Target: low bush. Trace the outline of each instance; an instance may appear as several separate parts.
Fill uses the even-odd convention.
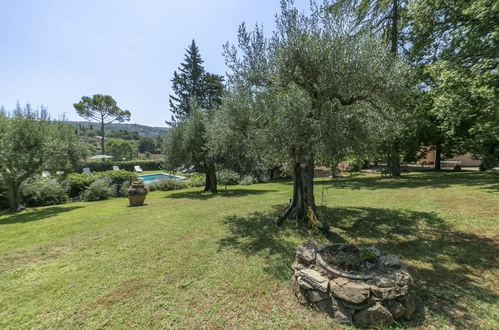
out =
[[[108,177],[105,177],[94,180],[86,190],[84,194],[84,201],[93,201],[109,199],[115,195],[115,186],[113,186],[111,181]]]
[[[270,174],[263,172],[265,173],[261,173],[254,179],[254,183],[269,183],[271,178],[270,175]]]
[[[136,173],[124,170],[119,170],[117,171],[111,170],[109,171],[97,172],[93,174],[96,178],[102,177],[106,177],[110,179],[112,184],[115,185],[121,186],[125,181],[131,182],[139,176]]]
[[[80,196],[90,185],[94,179],[92,175],[81,173],[70,173],[66,179],[67,184],[69,188],[69,197],[74,198]]]
[[[156,182],[154,182],[148,185],[149,192],[150,191],[166,191],[182,189],[187,188],[189,187],[189,183],[185,180],[178,180],[167,179]]]
[[[46,178],[33,178],[22,183],[20,191],[22,200],[24,205],[29,206],[40,206],[60,204],[68,201],[68,187],[55,180]]]
[[[130,187],[130,181],[125,181],[120,185],[115,187],[117,187],[117,197],[127,197],[128,195],[128,190]]]
[[[250,175],[246,175],[242,177],[242,178],[239,182],[240,185],[250,185],[254,183],[257,183],[257,179],[254,176]]]
[[[229,170],[222,170],[217,174],[218,184],[221,185],[236,185],[238,184],[240,179],[240,175],[237,173],[233,171]]]
[[[205,184],[205,175],[201,173],[191,173],[193,174],[189,174],[188,177],[187,182],[190,187],[197,187],[204,186]]]

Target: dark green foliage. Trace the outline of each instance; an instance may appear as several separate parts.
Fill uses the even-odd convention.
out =
[[[8,191],[10,208],[15,211],[19,209],[21,200],[19,190],[22,183],[27,179],[44,170],[67,170],[77,163],[84,151],[78,143],[73,128],[65,123],[51,121],[46,111],[43,107],[39,110],[34,110],[28,105],[22,109],[19,104],[11,114],[0,113],[0,173]]]
[[[150,137],[141,136],[138,142],[138,151],[141,153],[145,153],[147,152],[155,154],[159,152],[158,146],[156,140]]]
[[[131,182],[132,181],[124,181],[120,184],[122,185],[116,185],[116,196],[119,197],[127,197],[128,195],[128,189],[130,188]]]
[[[77,169],[81,173],[83,168],[90,168],[91,172],[96,172],[112,170],[113,165],[119,166],[120,170],[134,171],[134,165],[139,165],[144,171],[159,170],[162,168],[163,162],[159,160],[136,160],[132,161],[124,161],[102,162],[97,162],[97,161],[81,163]]]
[[[105,155],[105,133],[104,129],[105,125],[116,121],[121,122],[130,120],[130,111],[121,109],[118,107],[116,102],[111,96],[107,95],[96,94],[91,97],[83,96],[80,102],[76,103],[73,105],[78,115],[88,120],[92,120],[97,121],[100,125],[101,147],[101,153]]]
[[[8,194],[7,191],[7,186],[6,188],[5,183],[3,180],[2,176],[0,176],[0,210],[5,209],[3,208],[8,208],[9,204]]]
[[[84,201],[95,201],[108,199],[112,197],[116,194],[116,189],[112,184],[110,179],[104,177],[98,179],[91,183],[87,189],[84,194]]]
[[[190,187],[189,186],[188,182],[182,180],[178,180],[167,179],[149,184],[147,187],[150,191],[158,191],[156,190],[165,191],[175,190],[182,189]]]
[[[107,153],[111,156],[113,156],[115,160],[130,160],[134,158],[137,154],[137,149],[135,144],[129,141],[118,139],[114,140],[109,140],[106,144]]]
[[[70,173],[67,177],[66,179],[68,187],[69,192],[69,196],[72,198],[78,197],[81,194],[89,187],[93,180],[93,176],[88,174],[80,173]]]
[[[105,177],[110,179],[111,180],[111,184],[116,185],[121,185],[125,182],[131,182],[139,176],[136,173],[124,170],[115,171],[111,170],[110,171],[106,171],[93,173],[93,176],[99,178]]]
[[[68,200],[67,188],[56,180],[44,178],[31,178],[23,183],[21,186],[21,197],[24,205],[29,206],[37,206],[54,205],[64,203]]]
[[[139,140],[141,137],[139,133],[137,132],[130,132],[126,130],[121,129],[116,131],[114,130],[107,133],[107,137],[112,138],[120,138],[126,140]]]
[[[240,185],[250,185],[254,183],[257,183],[258,180],[252,175],[246,175],[242,177],[239,182]]]
[[[498,79],[499,62],[497,58],[499,47],[497,30],[498,12],[498,2],[494,0],[478,0],[474,1],[460,0],[453,1],[427,0],[410,2],[409,17],[410,28],[409,41],[412,46],[409,53],[411,61],[418,68],[425,93],[421,102],[428,121],[428,141],[445,155],[462,154],[469,151],[483,161],[484,167],[492,167],[499,163],[499,110]]]
[[[137,178],[137,174],[136,173],[123,170],[116,171],[110,170],[111,171],[96,172],[91,174],[77,173],[72,173],[67,176],[66,181],[68,186],[69,192],[69,196],[73,198],[80,196],[94,181],[105,178],[104,179],[108,180],[110,185],[121,195],[123,195],[122,191],[124,186],[128,187],[130,182]]]
[[[205,175],[200,173],[193,173],[188,176],[187,182],[190,188],[191,187],[197,187],[204,186],[205,184]]]
[[[190,115],[190,97],[196,97],[199,103],[203,94],[203,80],[205,73],[204,67],[202,65],[203,61],[200,55],[199,50],[194,40],[193,39],[191,45],[187,48],[184,63],[180,63],[179,72],[174,71],[174,76],[171,81],[173,90],[176,95],[170,95],[169,103],[173,122],[181,120]]]
[[[233,171],[227,170],[222,170],[224,171],[220,171],[217,175],[219,185],[238,185],[241,178],[239,174]]]
[[[206,128],[207,124],[210,119],[210,113],[202,111],[197,105],[193,108],[189,117],[185,118],[182,122],[172,123],[172,129],[163,141],[163,151],[166,156],[165,163],[165,168],[169,170],[174,170],[180,167],[194,166],[197,171],[205,173],[205,191],[216,192],[217,188],[215,169],[215,157],[210,154],[210,150],[207,144]]]
[[[360,258],[365,261],[372,261],[374,260],[376,256],[376,252],[372,249],[361,247],[359,250],[360,254]]]
[[[175,95],[170,95],[169,103],[172,114],[172,123],[181,121],[189,117],[192,111],[192,99],[204,109],[210,109],[221,102],[221,98],[224,88],[223,81],[223,77],[215,74],[206,73],[202,64],[203,62],[198,47],[193,39],[191,45],[187,48],[183,63],[181,63],[178,72],[174,70],[174,76],[171,81],[173,90]]]

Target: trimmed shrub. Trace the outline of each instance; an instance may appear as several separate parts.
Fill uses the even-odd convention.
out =
[[[224,171],[220,171],[217,175],[218,183],[220,185],[236,185],[238,184],[240,179],[240,175],[237,173],[233,171],[229,170],[222,170]]]
[[[124,170],[120,170],[116,171],[111,170],[109,171],[97,172],[93,174],[96,178],[102,177],[106,177],[110,179],[112,184],[121,186],[125,181],[131,182],[139,176],[135,173]]]
[[[70,173],[66,179],[67,184],[69,188],[69,197],[74,198],[80,196],[90,185],[94,179],[92,175],[80,173]]]
[[[54,205],[64,203],[68,201],[67,187],[66,187],[57,181],[52,179],[42,178],[33,178],[22,183],[20,191],[22,200],[24,205],[29,206],[37,206]]]
[[[98,179],[91,183],[89,187],[86,190],[84,194],[84,201],[95,201],[109,199],[115,195],[115,187],[111,184],[111,180],[107,177],[103,177]]]
[[[250,185],[254,183],[257,183],[257,181],[255,177],[251,175],[245,175],[239,182],[240,185]]]
[[[150,191],[158,191],[156,190],[165,191],[175,190],[187,188],[189,187],[189,183],[184,180],[176,180],[166,179],[156,182],[154,182],[148,185],[149,192]]]
[[[112,170],[113,165],[119,166],[119,169],[134,172],[134,165],[139,165],[144,171],[157,170],[161,170],[163,161],[161,160],[133,160],[131,161],[117,161],[105,162],[99,161],[87,162],[81,163],[77,170],[78,172],[82,172],[82,168],[89,168],[93,172],[99,172]]]

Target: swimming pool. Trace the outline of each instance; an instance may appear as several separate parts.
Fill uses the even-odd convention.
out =
[[[139,178],[141,178],[144,183],[145,184],[149,184],[155,182],[156,182],[167,179],[178,180],[183,180],[186,178],[179,176],[173,175],[165,173],[153,173],[155,174],[140,175]]]

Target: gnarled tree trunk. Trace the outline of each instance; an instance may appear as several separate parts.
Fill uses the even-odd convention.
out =
[[[313,229],[317,228],[319,224],[313,189],[313,179],[314,161],[308,161],[305,163],[295,163],[293,166],[293,194],[292,199],[286,210],[275,222],[279,225],[281,224],[287,219],[295,220],[307,226],[308,228]]]
[[[217,181],[216,172],[214,164],[210,164],[206,167],[205,174],[205,187],[204,191],[210,191],[213,193],[217,193]]]

